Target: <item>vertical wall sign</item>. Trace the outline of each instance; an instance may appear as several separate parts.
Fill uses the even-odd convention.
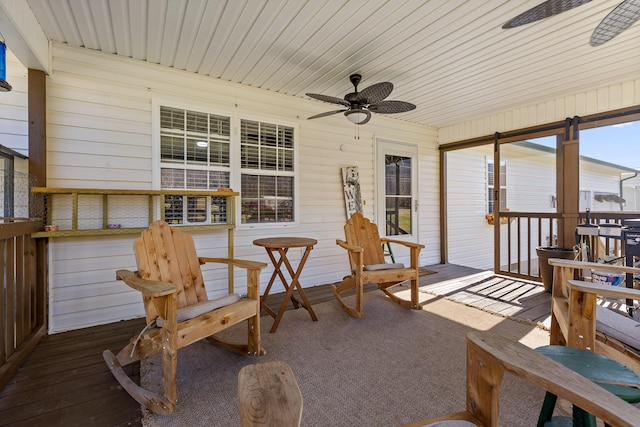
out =
[[[359,180],[358,166],[342,167],[343,189],[345,199],[346,215],[348,221],[352,214],[358,212],[362,213],[362,204]]]

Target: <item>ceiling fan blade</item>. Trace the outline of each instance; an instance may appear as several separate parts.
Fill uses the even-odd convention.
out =
[[[606,16],[599,24],[591,35],[590,46],[599,46],[610,40],[618,35],[635,23],[640,17],[640,0],[625,0]]]
[[[357,100],[362,104],[374,104],[380,102],[390,95],[393,89],[393,84],[389,82],[382,82],[370,86],[366,88],[357,94]]]
[[[409,111],[415,109],[416,107],[415,105],[407,102],[399,101],[383,101],[376,104],[369,105],[369,110],[376,113],[387,114],[400,113]]]
[[[590,0],[548,0],[526,11],[510,20],[502,26],[503,29],[512,28],[541,20],[564,12],[589,2]]]
[[[336,110],[318,114],[310,117],[307,118],[309,119],[314,119],[324,117],[335,114],[348,111],[348,109],[342,109],[340,110]]]
[[[306,95],[312,98],[325,102],[343,105],[346,106],[350,106],[350,103],[343,99],[331,96],[324,95],[320,94],[310,93],[306,93]]]

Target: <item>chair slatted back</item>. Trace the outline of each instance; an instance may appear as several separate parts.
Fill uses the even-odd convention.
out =
[[[177,288],[178,309],[198,302],[208,300],[206,290],[193,238],[177,229],[170,227],[165,221],[154,221],[134,243],[134,248],[139,276],[144,279],[157,280],[174,284]],[[147,322],[155,320],[158,316],[156,309],[147,297],[144,302]]]
[[[377,226],[371,222],[360,213],[354,213],[344,227],[346,242],[351,245],[355,245],[364,248],[364,256],[363,265],[369,265],[380,264],[385,263],[384,255]],[[352,269],[357,268],[353,260],[350,260]]]

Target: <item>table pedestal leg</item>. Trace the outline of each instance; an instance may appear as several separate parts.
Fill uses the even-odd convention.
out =
[[[276,331],[283,314],[286,308],[289,298],[294,302],[294,307],[296,302],[297,302],[293,296],[293,291],[297,288],[299,294],[303,301],[302,305],[310,314],[313,321],[317,321],[317,317],[314,312],[299,282],[299,277],[305,264],[311,250],[311,247],[307,247],[295,273],[292,267],[286,256],[287,249],[278,249],[280,259],[277,264],[278,266],[283,262],[292,278],[291,284],[287,284],[286,281],[279,268],[277,268],[277,274],[280,278],[286,290],[286,293],[283,302],[271,328],[270,332],[273,333]],[[273,255],[269,252],[272,262],[274,261]]]
[[[264,292],[261,298],[261,308],[265,310],[268,314],[275,318],[277,315],[266,303],[270,290],[275,281],[276,277],[279,277],[285,288],[285,291],[288,291],[288,286],[284,277],[281,271],[281,266],[286,256],[288,249],[284,249],[284,257],[281,253],[280,259],[276,261],[275,257],[273,255],[273,251],[276,249],[271,249],[267,248],[267,252],[274,266],[274,271],[272,274],[267,287]],[[299,308],[300,302],[292,296],[291,299],[293,303],[295,308]]]

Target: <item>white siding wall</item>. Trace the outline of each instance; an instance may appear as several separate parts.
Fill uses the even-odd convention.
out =
[[[633,106],[640,104],[640,79],[636,79],[591,89],[584,92],[562,96],[555,99],[494,114],[483,116],[477,119],[438,129],[438,139],[440,144],[444,144],[480,136],[491,135],[496,132],[504,132],[562,120],[568,117],[583,116]]]
[[[625,181],[624,182],[624,188],[622,197],[625,199],[624,211],[634,211],[640,210],[640,176],[636,176]]]
[[[493,145],[455,151],[447,153],[447,202],[449,262],[476,268],[493,269],[493,252],[494,226],[489,225],[484,217],[487,213],[486,190],[486,164],[485,157],[493,158]]]
[[[508,206],[512,211],[529,212],[555,212],[556,208],[551,206],[551,197],[556,195],[555,162],[555,153],[550,153],[513,144],[501,145],[501,158],[507,162]],[[532,271],[527,271],[529,254],[532,259],[536,258],[535,247],[540,246],[549,246],[555,242],[555,237],[550,235],[547,220],[542,222],[540,237],[542,241],[538,242],[538,223],[536,219],[529,224],[523,220],[521,226],[523,231],[520,242],[521,249],[520,258],[522,272],[535,275],[537,271],[537,264],[531,264]],[[510,260],[512,264],[518,261],[517,223],[512,223],[512,248]],[[509,261],[505,254],[507,249],[505,246],[501,260],[503,268]],[[527,240],[525,231],[530,227],[532,240]],[[503,227],[503,241],[506,241],[507,227]],[[554,230],[553,234],[558,234]]]
[[[348,271],[347,255],[335,244],[335,238],[343,238],[344,206],[340,169],[345,165],[359,166],[365,215],[373,218],[375,211],[374,164],[375,138],[379,137],[418,145],[420,155],[420,212],[419,241],[427,246],[420,261],[422,265],[439,262],[438,219],[438,156],[436,130],[377,115],[368,125],[359,127],[360,140],[354,140],[355,128],[341,115],[310,121],[306,117],[330,109],[330,105],[286,96],[130,60],[54,44],[52,73],[47,82],[48,186],[147,189],[152,187],[152,102],[159,99],[173,101],[180,104],[233,112],[244,117],[258,116],[297,124],[299,133],[300,207],[298,227],[237,229],[235,241],[236,257],[268,261],[265,250],[251,245],[254,238],[281,235],[309,236],[318,240],[300,280],[305,287],[339,281]],[[93,238],[54,238],[50,245],[50,331],[55,332],[136,317],[143,313],[139,295],[114,279],[115,269],[136,267],[131,246],[134,236]],[[225,256],[226,233],[197,233],[196,243],[200,252],[208,256]],[[214,281],[209,293],[215,297],[226,289],[226,279],[213,280],[221,272],[206,269],[205,276]],[[269,266],[261,277],[263,290],[273,270]],[[290,257],[296,263],[302,254],[291,250]],[[237,280],[237,290],[242,291],[241,280]],[[239,183],[233,183],[233,189],[239,189]]]
[[[616,168],[582,160],[580,162],[580,191],[590,191],[591,203],[591,211],[620,211],[620,204],[612,202],[594,200],[594,196],[596,192],[620,195],[621,190],[620,186],[621,170]]]

